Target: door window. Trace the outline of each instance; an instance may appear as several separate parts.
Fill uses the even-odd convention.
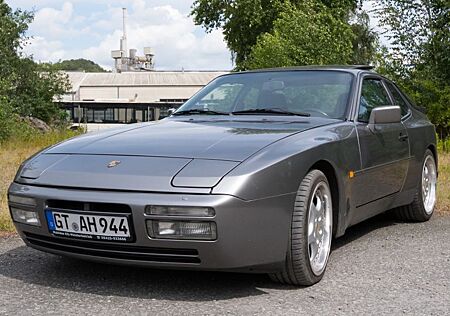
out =
[[[391,102],[381,80],[379,79],[365,79],[363,82],[362,87],[359,110],[358,120],[362,122],[368,122],[372,110],[377,107],[391,105]]]

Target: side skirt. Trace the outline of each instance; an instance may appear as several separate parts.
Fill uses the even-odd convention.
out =
[[[352,226],[377,215],[394,208],[405,205],[409,204],[412,202],[416,189],[411,189],[413,190],[402,191],[368,203],[355,208],[350,212],[347,221],[348,224],[346,228]]]

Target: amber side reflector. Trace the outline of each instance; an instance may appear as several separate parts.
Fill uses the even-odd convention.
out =
[[[350,179],[355,177],[355,172],[353,171],[349,171],[349,173],[348,174]]]

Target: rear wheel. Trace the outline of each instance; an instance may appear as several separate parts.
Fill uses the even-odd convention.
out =
[[[420,186],[418,186],[417,191],[414,196],[414,200],[411,204],[397,208],[395,211],[396,216],[401,220],[422,222],[430,219],[433,213],[436,202],[437,186],[437,170],[434,156],[430,150],[427,150],[423,160],[421,174],[422,174]]]
[[[275,281],[287,284],[307,286],[314,284],[321,280],[324,275],[330,252],[332,236],[332,199],[331,192],[327,178],[320,170],[312,170],[306,176],[301,183],[298,190],[294,207],[289,235],[289,244],[285,264],[282,271],[270,275],[271,279]]]

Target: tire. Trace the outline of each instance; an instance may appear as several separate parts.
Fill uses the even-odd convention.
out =
[[[422,161],[421,180],[414,195],[414,198],[412,203],[408,205],[399,207],[400,208],[395,209],[394,213],[397,218],[403,221],[420,222],[424,222],[429,220],[433,214],[436,200],[437,188],[437,171],[435,159],[433,153],[427,149]],[[428,189],[429,198],[427,201],[427,196],[424,191],[424,184]],[[430,177],[426,181],[427,175],[425,169],[426,166]],[[426,184],[431,183],[431,187]]]
[[[333,216],[332,209],[332,199],[331,192],[327,178],[320,170],[311,170],[302,181],[298,189],[293,211],[291,225],[289,233],[289,243],[285,263],[282,271],[268,275],[273,281],[285,284],[304,286],[310,286],[320,281],[324,275],[331,247],[332,231],[333,231],[332,220]],[[317,241],[322,236],[322,247],[318,246],[315,258],[319,259],[311,263],[310,252],[315,252],[313,240]],[[318,212],[319,198],[323,207],[323,216],[321,221],[319,216],[320,211]],[[309,223],[310,218],[314,224]]]

